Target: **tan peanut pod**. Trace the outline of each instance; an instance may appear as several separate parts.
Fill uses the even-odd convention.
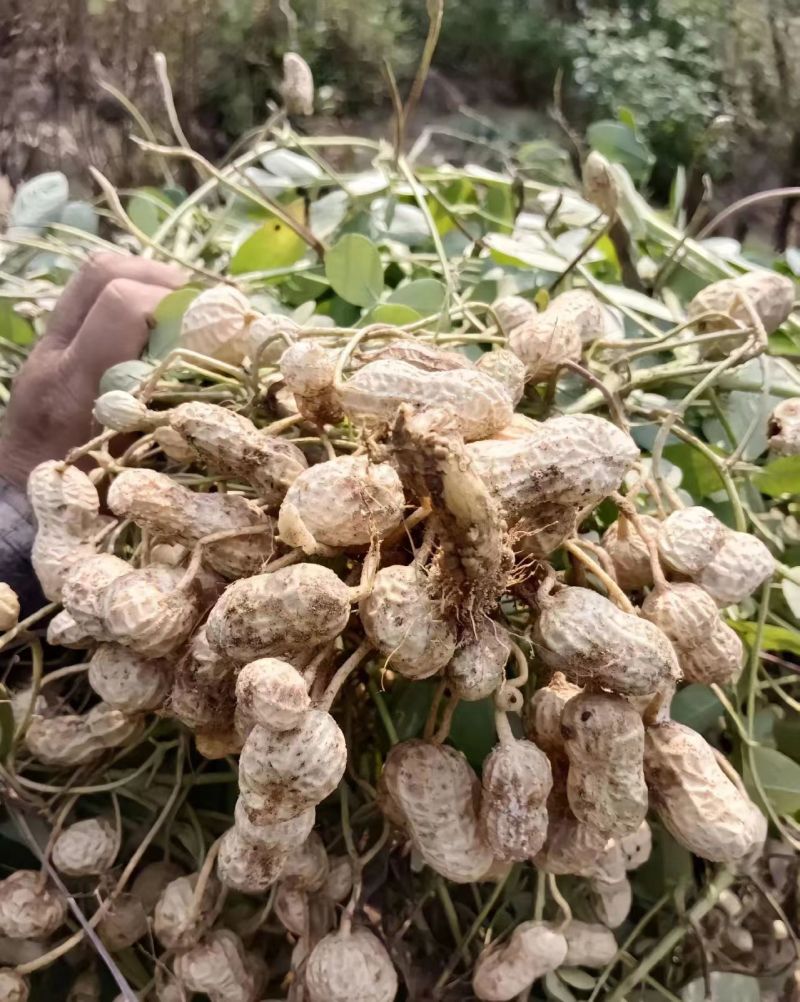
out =
[[[16,722],[20,722],[24,719],[28,712],[33,694],[33,686],[27,687],[9,692],[12,713],[13,717]],[[32,713],[42,716],[48,716],[49,712],[49,707],[46,699],[39,693],[34,702]]]
[[[117,952],[127,949],[148,933],[147,916],[140,901],[130,893],[116,896],[106,910],[97,927],[98,934],[110,952]]]
[[[149,657],[164,657],[187,641],[196,623],[200,609],[200,599],[196,582],[188,587],[182,587],[184,572],[179,568],[163,566],[149,566],[129,573],[116,579],[104,590],[102,601],[103,611],[102,620],[109,639]]]
[[[251,322],[248,329],[247,352],[254,364],[258,363],[259,367],[277,365],[287,346],[293,344],[301,327],[287,315],[275,313],[259,316]]]
[[[184,875],[183,869],[173,861],[162,860],[145,865],[135,878],[130,889],[132,896],[138,899],[147,915],[151,915],[161,895],[168,884]]]
[[[40,525],[34,540],[31,552],[31,562],[44,594],[51,601],[61,601],[64,580],[73,569],[92,559],[97,554],[94,545],[81,536],[59,528],[44,528]]]
[[[225,576],[236,578],[255,573],[272,554],[274,544],[271,519],[252,501],[235,494],[194,492],[178,484],[167,475],[146,469],[129,469],[122,472],[116,477],[108,492],[108,505],[116,515],[133,520],[138,525],[156,535],[189,546],[206,536],[221,532],[257,527],[265,531],[217,541],[204,547],[203,555],[209,566]]]
[[[220,889],[216,879],[212,876],[206,883],[196,908],[194,904],[194,894],[198,879],[198,874],[180,877],[168,883],[162,892],[155,906],[153,916],[153,930],[157,938],[165,948],[181,950],[191,947],[209,927],[213,919],[213,913]]]
[[[28,1002],[30,988],[24,978],[11,968],[0,968],[0,1002]]]
[[[384,787],[396,816],[402,818],[415,848],[426,863],[439,874],[457,883],[479,881],[493,863],[493,853],[481,836],[478,812],[481,785],[463,755],[452,748],[420,740],[411,740],[395,745],[387,756],[383,773]]]
[[[66,919],[66,903],[58,892],[51,890],[37,871],[19,869],[0,882],[0,934],[13,940],[46,938],[60,928]]]
[[[549,755],[564,753],[564,739],[561,727],[562,713],[567,702],[582,692],[581,688],[569,682],[561,672],[555,672],[547,685],[537,690],[530,699],[525,719],[525,728],[527,736]]]
[[[349,856],[329,856],[329,869],[324,886],[324,892],[327,897],[337,903],[345,900],[351,892],[353,883],[353,865]]]
[[[329,861],[324,845],[319,835],[312,831],[303,843],[292,850],[287,859],[281,875],[282,882],[290,887],[311,893],[318,891],[324,886],[329,872]]]
[[[29,475],[26,487],[30,502],[39,525],[46,525],[56,519],[73,531],[81,529],[99,512],[99,497],[96,489],[87,475],[76,467],[52,460],[37,465]]]
[[[773,410],[768,421],[769,449],[772,454],[779,456],[791,456],[800,454],[800,396],[781,401]]]
[[[603,334],[605,327],[605,320],[602,306],[593,293],[586,289],[574,289],[563,293],[554,298],[543,312],[536,316],[540,324],[550,326],[557,324],[555,337],[563,337],[563,329],[570,326],[584,346]]]
[[[626,871],[635,870],[649,859],[652,849],[652,832],[649,824],[645,819],[637,830],[621,837],[619,842],[624,858]]]
[[[621,513],[618,520],[610,525],[602,537],[602,546],[608,553],[614,566],[617,582],[624,591],[634,591],[653,586],[650,552],[647,541],[643,539],[633,521]],[[640,515],[637,520],[649,538],[656,539],[661,523],[656,519],[647,515]]]
[[[193,637],[187,651],[178,664],[167,707],[170,712],[193,730],[207,728],[217,724],[219,729],[226,729],[233,724],[235,704],[235,668],[233,663],[212,649],[208,642],[205,625]]]
[[[341,930],[328,934],[314,948],[308,957],[305,978],[310,1002],[392,1002],[396,997],[398,986],[397,976],[386,949],[374,934],[364,927],[350,930]]]
[[[763,841],[766,835],[766,823],[760,811],[734,784],[721,769],[710,746],[696,731],[675,722],[669,721],[647,728],[645,750],[645,772],[653,803],[663,824],[676,840],[696,855],[708,860],[731,863],[741,859]]]
[[[632,888],[628,879],[624,877],[616,881],[606,881],[594,878],[591,882],[591,900],[596,916],[601,923],[611,929],[618,928],[627,918],[630,912],[632,904]]]
[[[509,347],[525,365],[527,381],[537,383],[552,379],[565,362],[580,362],[582,348],[581,330],[583,321],[576,305],[587,297],[594,305],[594,310],[599,313],[599,306],[587,292],[566,292],[555,298],[546,309],[511,329],[508,340]]]
[[[103,603],[106,590],[112,582],[130,573],[132,569],[130,563],[110,554],[96,554],[74,566],[64,581],[62,591],[62,599],[65,609],[81,627],[97,639],[108,639],[108,631],[103,619],[104,613]]]
[[[387,463],[371,463],[366,456],[342,456],[313,466],[299,475],[288,490],[281,504],[278,519],[278,527],[282,541],[288,545],[301,548],[307,553],[315,553],[320,546],[342,548],[367,546],[370,542],[384,538],[402,524],[405,503],[402,484],[394,468]]]
[[[191,944],[190,948],[175,957],[174,968],[176,979],[192,992],[203,992],[214,1002],[254,1002],[257,996],[254,974],[250,971],[245,949],[239,937],[229,930],[219,929],[208,933],[198,942]]]
[[[413,337],[406,337],[391,341],[373,350],[363,352],[363,363],[368,364],[378,360],[383,361],[391,360],[404,362],[426,372],[437,372],[472,369],[473,365],[462,351],[444,349],[438,346],[419,341]]]
[[[197,454],[179,432],[169,426],[165,426],[154,429],[153,437],[163,453],[170,459],[182,464],[188,464],[197,458]]]
[[[112,824],[103,817],[80,820],[61,831],[52,847],[52,861],[57,870],[68,876],[78,877],[103,874],[111,868],[118,852],[118,841],[117,834]]]
[[[277,730],[290,730],[299,726],[310,707],[310,699],[306,683],[298,671],[285,661],[273,658],[263,658],[245,665],[241,670],[236,680],[236,701],[237,727],[245,734],[252,725],[258,724]]]
[[[13,939],[0,935],[0,965],[17,966],[38,959],[49,951],[50,947],[47,942],[23,939]]]
[[[302,339],[285,349],[280,357],[279,366],[287,388],[292,392],[299,412],[308,420],[318,425],[337,424],[343,419],[343,413],[340,402],[334,388],[334,377],[339,352],[324,346],[318,339]]]
[[[277,880],[281,873],[288,855],[286,850],[253,845],[242,838],[237,828],[233,827],[227,830],[222,837],[217,858],[217,875],[221,883],[228,888],[250,895],[261,895]]]
[[[745,648],[739,635],[726,623],[718,618],[705,643],[687,652],[681,659],[685,681],[708,685],[715,684],[726,685],[735,682],[739,677],[745,661]]]
[[[688,305],[687,312],[689,319],[698,319],[695,328],[699,334],[730,329],[736,325],[748,328],[752,327],[751,315],[742,298],[747,298],[762,324],[767,335],[771,334],[785,321],[791,312],[795,297],[795,284],[791,279],[770,271],[753,271],[736,277],[715,282],[702,289]],[[703,351],[710,356],[721,355],[729,350],[731,341],[723,341],[718,344],[714,343]],[[711,316],[700,320],[703,314],[716,311],[728,316]]]
[[[614,934],[604,925],[573,920],[566,925],[562,931],[567,943],[567,952],[563,963],[568,966],[595,968],[605,967],[617,953],[617,943]]]
[[[100,424],[106,428],[121,433],[130,433],[151,428],[160,418],[148,409],[145,403],[124,390],[111,390],[99,396],[95,401],[93,408],[93,417]]]
[[[453,694],[466,701],[476,701],[488,697],[501,685],[505,678],[504,669],[510,653],[508,635],[504,627],[488,618],[478,623],[474,635],[468,635],[462,645],[458,647],[445,669]]]
[[[563,964],[567,951],[567,942],[563,934],[550,923],[536,921],[528,921],[519,924],[505,942],[485,948],[475,964],[471,986],[477,998],[489,1002],[510,1002],[527,989],[538,979]]]
[[[292,817],[282,821],[272,821],[261,824],[253,822],[249,817],[245,803],[241,797],[236,802],[234,813],[235,827],[244,841],[253,845],[270,849],[280,849],[289,851],[305,841],[311,832],[315,822],[315,808],[311,807]]]
[[[437,673],[449,662],[455,652],[456,632],[451,622],[443,618],[439,606],[431,595],[423,572],[414,565],[394,565],[377,571],[371,593],[361,600],[359,611],[362,624],[368,638],[386,659],[387,665],[407,678],[422,679]]]
[[[589,154],[584,162],[582,171],[583,191],[585,198],[609,217],[613,217],[616,213],[619,197],[619,189],[614,175],[612,166],[602,154],[593,150]]]
[[[548,822],[546,802],[552,788],[552,772],[548,757],[533,743],[526,740],[503,741],[495,747],[486,759],[483,766],[480,817],[482,835],[497,860],[520,862],[532,858],[542,849],[547,833]]]
[[[102,743],[103,747],[111,749],[121,747],[130,741],[141,728],[141,722],[134,718],[130,718],[120,711],[109,706],[104,703],[98,703],[87,712],[82,719],[89,734]]]
[[[546,501],[528,509],[525,514],[514,523],[512,535],[516,551],[540,559],[547,557],[576,533],[579,512],[572,503],[564,505],[554,502]]]
[[[102,988],[99,975],[94,968],[88,968],[80,973],[73,983],[67,996],[66,1002],[101,1002],[102,994]]]
[[[477,471],[497,498],[510,525],[531,511],[535,512],[544,501],[553,501],[563,505],[585,506],[597,504],[620,486],[625,474],[640,455],[633,439],[610,422],[592,415],[571,415],[552,418],[542,423],[527,437],[502,440],[494,439],[470,444],[466,450]]]
[[[282,882],[278,886],[274,902],[274,908],[276,916],[287,931],[298,937],[304,936],[310,919],[308,897],[305,892],[288,886]]]
[[[283,57],[283,78],[280,89],[286,112],[290,115],[308,116],[313,114],[314,96],[314,82],[311,69],[306,61],[298,54],[294,52],[286,52]]]
[[[405,362],[386,359],[371,362],[355,372],[338,390],[344,413],[356,424],[372,428],[391,425],[401,404],[438,407],[450,412],[460,433],[466,442],[487,437],[508,424],[512,417],[513,407],[509,394],[497,380],[475,368],[428,372]]]
[[[0,582],[0,631],[6,631],[12,629],[16,624],[19,618],[20,606],[19,599],[15,591],[6,582]]]
[[[775,559],[762,541],[747,533],[729,531],[722,545],[694,580],[722,607],[738,603],[754,593],[775,571]]]
[[[268,504],[278,504],[291,483],[308,466],[305,457],[299,448],[288,440],[265,434],[245,417],[221,406],[194,401],[179,405],[170,412],[170,426],[179,433],[205,464],[227,476],[238,477],[255,487]]]
[[[95,642],[94,638],[67,612],[63,610],[56,614],[48,623],[46,636],[48,644],[55,646],[62,646],[77,649],[84,649],[91,648]]]
[[[278,731],[255,725],[246,740],[240,757],[239,770],[240,794],[250,819],[257,823],[283,821],[300,814],[319,803],[335,790],[345,770],[347,750],[343,734],[331,714],[312,708],[303,718],[298,728],[288,731]]]
[[[605,864],[604,859],[608,845],[608,840],[605,834],[575,819],[571,814],[553,811],[548,801],[548,813],[549,821],[546,839],[542,850],[535,856],[534,863],[537,868],[556,875],[573,875],[591,877],[604,870]],[[620,860],[619,870],[624,877],[624,869]]]
[[[661,558],[670,570],[688,577],[695,577],[709,564],[724,543],[728,530],[708,509],[698,506],[673,511],[661,524],[657,540]]]
[[[231,726],[221,727],[219,723],[215,722],[208,727],[198,729],[194,735],[196,750],[204,757],[211,760],[220,759],[239,754],[243,746],[244,739],[235,728],[235,724]]]
[[[515,408],[519,402],[524,392],[526,377],[525,363],[516,355],[512,352],[504,349],[495,349],[482,354],[475,365],[477,369],[489,375],[500,383],[504,387]]]
[[[82,765],[101,755],[104,747],[101,741],[89,733],[84,716],[66,714],[49,719],[34,713],[25,734],[25,744],[34,757],[47,765],[62,766]]]
[[[567,794],[571,810],[578,821],[610,836],[620,836],[636,831],[647,814],[648,800],[643,771],[644,727],[639,713],[620,696],[612,693],[584,691],[567,702],[562,713],[562,730],[565,750],[569,759]]]
[[[168,566],[175,567],[182,566],[185,562],[190,552],[187,547],[179,544],[161,543],[157,543],[150,546],[148,563],[153,564],[162,564]]]
[[[493,309],[502,330],[508,335],[515,328],[526,322],[534,320],[538,314],[538,310],[534,304],[520,296],[512,295],[498,298],[493,304]]]
[[[651,623],[618,609],[612,602],[590,589],[567,586],[551,596],[542,596],[539,604],[541,609],[535,632],[539,655],[545,663],[561,671],[572,681],[579,683],[590,681],[623,695],[643,695],[658,690],[671,681],[680,678],[680,670],[675,653],[666,635]]]
[[[241,362],[246,350],[248,325],[257,315],[251,308],[247,299],[233,287],[222,284],[202,292],[189,304],[182,318],[179,339],[179,347],[224,361],[235,365]]]
[[[168,664],[162,660],[145,658],[130,649],[113,644],[100,644],[91,657],[88,674],[88,681],[100,698],[113,708],[131,714],[153,710],[161,706],[167,697],[171,687]]]
[[[208,641],[212,649],[240,662],[247,662],[264,657],[280,657],[289,659],[334,639],[344,630],[350,615],[350,590],[330,569],[314,564],[299,564],[237,581],[227,588],[210,613],[206,628]]]

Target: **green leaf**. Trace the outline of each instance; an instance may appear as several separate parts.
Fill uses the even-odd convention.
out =
[[[0,763],[5,761],[11,748],[15,729],[15,722],[9,693],[7,689],[4,685],[0,684]]]
[[[775,721],[773,732],[775,743],[779,751],[786,755],[795,761],[800,762],[800,720],[795,714]]]
[[[554,971],[549,971],[545,976],[544,981],[544,985],[547,996],[559,1002],[576,1002],[575,997],[566,985]]]
[[[36,339],[35,330],[29,322],[14,311],[12,304],[8,300],[0,301],[0,338],[18,345],[25,346],[30,344]]]
[[[714,694],[708,687],[698,684],[690,684],[681,689],[674,698],[671,705],[671,715],[673,719],[689,727],[702,734],[707,732],[724,712],[723,706]]]
[[[523,268],[532,268],[550,273],[557,274],[564,270],[567,264],[566,260],[549,251],[542,250],[500,233],[489,233],[484,238],[484,243],[489,247],[492,259],[500,264]]]
[[[406,305],[387,302],[378,304],[361,319],[360,327],[371,323],[382,323],[395,326],[401,326],[405,324],[413,323],[423,318],[421,313]]]
[[[60,222],[64,224],[91,234],[97,234],[99,229],[99,217],[94,207],[88,202],[77,200],[67,202],[62,212]]]
[[[707,996],[704,978],[698,978],[689,983],[682,989],[681,996],[683,1002],[758,1002],[762,998],[758,980],[749,976],[738,974],[718,972],[711,972],[710,977],[711,995]]]
[[[800,494],[800,456],[784,456],[771,461],[758,473],[753,477],[753,481],[758,489],[763,493],[773,497],[779,497],[785,494]]]
[[[192,287],[186,287],[172,292],[163,298],[156,308],[153,314],[156,324],[150,335],[147,353],[149,357],[156,359],[162,359],[179,344],[181,322],[183,315],[190,304],[199,293],[199,289]]]
[[[307,248],[306,242],[292,229],[276,217],[272,217],[252,233],[237,249],[230,263],[230,272],[234,275],[258,271],[265,271],[288,267],[302,258]]]
[[[128,214],[136,226],[149,236],[154,234],[173,207],[169,198],[159,189],[155,187],[143,187],[133,194],[128,201],[126,209]]]
[[[107,369],[101,378],[99,388],[100,394],[115,390],[123,390],[129,392],[133,392],[152,374],[154,367],[151,363],[136,359],[119,363]]]
[[[655,162],[655,156],[629,125],[619,122],[605,120],[591,124],[587,131],[587,138],[592,149],[601,153],[611,161],[622,164],[630,174],[635,183],[642,184],[647,180]]]
[[[776,749],[760,746],[752,749],[753,767],[770,802],[778,813],[793,814],[800,810],[800,765]]]
[[[442,308],[447,293],[444,284],[435,278],[422,278],[410,282],[395,289],[388,298],[389,303],[402,304],[412,308],[422,316],[428,316],[438,313]]]
[[[292,186],[299,187],[311,185],[321,180],[324,175],[322,169],[312,160],[308,157],[286,149],[276,149],[267,152],[260,157],[261,163],[264,169],[274,176],[287,179]]]
[[[596,983],[596,978],[580,968],[570,967],[560,967],[558,970],[559,977],[570,986],[584,992],[592,990]]]
[[[9,217],[9,229],[19,228],[28,231],[39,232],[52,222],[59,222],[68,200],[69,190],[66,176],[58,171],[38,175],[20,185],[15,194]]]
[[[768,624],[763,627],[760,649],[776,653],[791,653],[800,656],[800,631],[794,631],[781,627]],[[738,633],[750,647],[754,644],[757,632],[757,626],[754,622],[729,621],[729,625]]]
[[[335,292],[344,300],[355,305],[365,307],[370,306],[377,301],[383,290],[383,269],[378,249],[363,235],[352,233],[343,236],[325,255],[325,273]]]
[[[682,470],[683,474],[681,486],[689,492],[694,498],[699,499],[706,497],[718,491],[723,487],[723,483],[715,467],[700,451],[685,443],[680,443],[667,446],[662,452],[666,459]]]

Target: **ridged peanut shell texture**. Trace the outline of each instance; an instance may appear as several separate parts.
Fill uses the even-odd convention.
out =
[[[16,623],[19,617],[20,607],[19,599],[15,591],[6,582],[0,582],[0,631],[5,631],[11,629]]]
[[[102,599],[103,621],[109,638],[148,657],[162,657],[179,647],[188,640],[196,623],[200,608],[200,598],[196,587],[183,588],[181,584],[184,574],[183,569],[161,565],[135,570],[116,579],[104,590]]]
[[[582,346],[580,313],[573,308],[575,293],[566,293],[558,297],[543,311],[524,321],[510,330],[508,342],[509,348],[525,363],[527,380],[536,383],[548,380],[558,372],[560,366],[566,361],[580,362]],[[592,300],[591,294],[578,292],[578,296],[582,301],[585,296]],[[595,303],[592,309],[599,314],[599,307]]]
[[[617,582],[624,591],[632,591],[651,586],[653,582],[650,555],[647,539],[643,539],[633,521],[622,515],[607,529],[602,538],[602,545],[611,558],[616,575]],[[656,539],[661,523],[656,519],[647,515],[639,515],[638,522],[647,537]]]
[[[214,1002],[253,1002],[257,997],[257,988],[254,973],[241,940],[235,933],[223,928],[211,932],[185,952],[176,957],[174,968],[177,980],[192,991],[205,993]]]
[[[511,651],[507,634],[504,628],[490,619],[485,619],[478,624],[474,635],[468,635],[457,649],[446,668],[446,674],[454,694],[464,701],[478,701],[490,695],[503,683],[505,666]]]
[[[0,968],[0,1002],[27,1002],[29,995],[29,986],[22,976],[18,974],[11,968]]]
[[[573,920],[562,930],[567,942],[567,952],[564,962],[565,966],[600,968],[609,963],[617,952],[617,943],[614,934],[604,925]]]
[[[387,666],[408,678],[423,679],[435,674],[447,664],[455,653],[456,633],[454,626],[444,618],[440,607],[431,595],[423,572],[414,565],[396,565],[381,569],[376,575],[371,593],[360,602],[360,616],[366,635],[386,659]]]
[[[303,339],[288,347],[280,357],[280,368],[287,388],[292,392],[297,408],[304,417],[317,424],[335,424],[342,420],[343,414],[339,400],[334,388],[334,376],[339,352],[326,348],[315,339]]]
[[[670,721],[647,728],[645,754],[645,773],[653,804],[663,824],[678,841],[696,855],[715,862],[734,862],[741,859],[762,842],[766,835],[766,821],[758,809],[725,774],[718,763],[712,749],[701,735],[686,726]]]
[[[481,879],[493,862],[492,852],[481,836],[478,814],[481,785],[463,755],[452,748],[418,740],[411,740],[395,745],[387,756],[382,777],[383,789],[389,800],[389,817],[403,822],[415,847],[428,865],[444,877],[458,883],[471,882]]]
[[[283,657],[291,660],[292,656],[333,640],[345,627],[350,615],[350,590],[330,569],[314,564],[299,564],[234,582],[227,588],[210,613],[206,626],[208,641],[212,648],[227,657],[244,663],[263,657]]]
[[[541,612],[536,625],[536,639],[540,656],[545,663],[561,671],[572,681],[579,683],[591,681],[624,695],[646,695],[680,677],[680,670],[674,650],[665,634],[651,623],[617,608],[612,602],[590,589],[575,587],[568,587],[541,599]]]
[[[782,400],[775,408],[770,416],[768,424],[769,448],[772,454],[780,456],[800,455],[800,397]]]
[[[547,922],[529,921],[519,924],[513,931],[509,939],[498,945],[486,947],[475,964],[472,982],[473,991],[477,997],[485,1002],[510,1002],[527,989],[539,978],[563,964],[567,951],[567,942],[563,934]]]
[[[11,939],[36,939],[45,938],[59,929],[66,919],[66,903],[59,893],[50,889],[37,871],[27,870],[17,870],[0,882],[0,934]]]
[[[310,1002],[394,1002],[398,988],[398,979],[386,949],[373,933],[364,928],[356,928],[349,932],[341,931],[328,934],[314,947],[308,959],[305,977]]]
[[[102,644],[97,647],[90,661],[88,679],[93,689],[109,706],[130,714],[149,711],[161,706],[169,693],[171,685],[171,671],[167,661],[159,659],[148,659],[127,648],[114,644]]]
[[[273,821],[260,824],[252,821],[248,815],[246,804],[239,796],[234,809],[235,827],[245,842],[264,848],[281,849],[288,851],[305,841],[314,827],[315,819],[315,808],[311,807],[292,817],[282,821]]]
[[[751,595],[773,575],[776,566],[774,558],[763,542],[751,534],[740,532],[728,532],[722,545],[716,552],[713,558],[696,577],[696,582],[709,593],[721,607],[738,603]]]
[[[496,859],[509,862],[531,859],[539,852],[546,838],[548,819],[546,803],[552,787],[552,773],[549,759],[535,744],[526,740],[513,740],[496,746],[485,760],[482,775],[482,793],[480,815],[482,833]]]
[[[697,318],[710,311],[717,311],[728,316],[711,316],[698,322],[696,326],[698,333],[728,329],[732,326],[729,317],[743,327],[752,327],[752,319],[742,297],[746,297],[760,319],[767,334],[773,333],[788,317],[793,307],[795,296],[795,283],[785,276],[765,271],[755,271],[710,284],[700,291],[689,304],[687,312],[690,319]],[[726,350],[713,344],[711,353]],[[722,342],[723,347],[730,342]]]
[[[298,671],[285,661],[272,658],[263,658],[245,665],[241,670],[236,680],[237,727],[240,721],[247,727],[259,724],[275,730],[289,730],[299,726],[310,707],[310,699],[305,681]]]
[[[220,890],[219,886],[215,878],[211,877],[206,884],[197,906],[194,908],[194,894],[198,879],[198,873],[177,878],[166,885],[154,908],[153,929],[156,937],[167,949],[187,949],[193,945],[209,926],[212,920],[212,915]]]
[[[305,552],[313,553],[317,544],[338,548],[367,546],[373,539],[380,540],[401,525],[405,500],[402,485],[394,468],[386,463],[371,463],[366,456],[343,456],[314,466],[298,476],[289,489],[281,505],[278,522],[281,539],[288,545],[301,547]]]
[[[77,822],[67,827],[59,834],[52,848],[52,863],[63,874],[73,877],[103,874],[112,866],[118,849],[117,837],[113,825],[103,818],[92,818]]]
[[[709,510],[700,506],[694,506],[672,512],[661,525],[657,539],[660,556],[669,570],[688,577],[695,577],[709,564],[725,540],[726,528]]]
[[[244,840],[236,827],[227,830],[222,837],[217,858],[217,875],[224,886],[248,895],[261,895],[278,879],[287,857],[287,850],[254,845]]]
[[[646,815],[648,800],[643,771],[644,729],[639,713],[622,697],[610,693],[583,692],[567,702],[562,715],[562,727],[569,764],[567,792],[571,810],[578,820],[610,836],[621,836],[637,830]]]
[[[240,363],[246,351],[248,322],[256,315],[251,309],[248,301],[240,292],[228,285],[220,285],[202,292],[189,304],[182,318],[179,342],[180,347],[236,365]]]
[[[503,386],[508,394],[515,408],[519,402],[524,392],[526,377],[526,368],[524,362],[511,351],[496,348],[481,355],[475,365],[478,370],[489,375]]]
[[[530,699],[525,717],[526,732],[529,738],[548,754],[558,754],[564,752],[564,739],[561,727],[562,716],[565,704],[582,691],[580,687],[568,682],[562,672],[555,672],[549,683],[536,691]]]

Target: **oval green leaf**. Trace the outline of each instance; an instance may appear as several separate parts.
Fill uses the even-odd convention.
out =
[[[325,255],[325,273],[332,287],[341,298],[350,303],[362,307],[370,306],[377,301],[383,290],[383,268],[378,250],[367,238],[360,234],[352,233],[343,236]]]
[[[428,316],[438,313],[442,308],[447,293],[444,284],[436,278],[422,278],[410,282],[395,289],[388,298],[389,303],[403,304],[415,310],[423,316]]]
[[[153,314],[156,324],[151,333],[147,353],[150,358],[162,359],[179,344],[181,323],[183,315],[189,305],[199,293],[199,289],[192,287],[186,287],[174,291],[165,296],[158,305]]]
[[[10,301],[0,301],[0,339],[22,346],[27,346],[35,340],[35,331],[31,324],[15,312]]]
[[[800,765],[779,751],[773,748],[759,746],[752,749],[752,757],[753,767],[771,804],[778,813],[791,815],[800,810]]]
[[[292,229],[276,217],[272,217],[252,233],[239,247],[231,260],[230,271],[233,275],[259,271],[267,271],[291,266],[302,258],[307,248],[305,241]]]
[[[724,712],[723,706],[714,694],[708,687],[698,684],[689,684],[679,691],[674,698],[671,705],[671,715],[674,720],[687,726],[702,734],[706,733]]]

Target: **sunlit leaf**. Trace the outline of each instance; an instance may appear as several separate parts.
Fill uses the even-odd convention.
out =
[[[8,300],[0,300],[0,339],[24,346],[31,344],[35,339],[35,330],[27,320],[17,314]]]
[[[410,307],[417,311],[423,316],[428,316],[438,313],[443,306],[446,294],[445,285],[437,279],[429,278],[422,278],[410,282],[395,289],[388,298],[388,302],[400,304]]]
[[[557,274],[566,268],[567,261],[548,251],[538,249],[506,235],[497,233],[489,233],[484,239],[493,259],[500,264],[506,264],[518,267],[529,267]]]
[[[272,217],[257,229],[239,246],[230,262],[230,271],[233,275],[284,268],[296,263],[305,254],[307,247],[306,241],[288,225],[276,217]]]
[[[364,307],[369,306],[376,302],[383,289],[383,269],[379,252],[372,242],[360,234],[353,233],[344,235],[325,255],[325,273],[331,285],[340,297],[350,303]]]
[[[782,627],[768,624],[763,627],[760,646],[762,650],[779,653],[785,652],[800,655],[800,632],[792,631]],[[750,646],[754,643],[757,632],[757,624],[747,621],[731,621],[730,624]]]
[[[785,456],[772,460],[758,473],[753,478],[755,484],[761,492],[772,497],[779,497],[785,494],[800,494],[800,456]]]
[[[153,187],[140,188],[129,198],[126,208],[128,214],[136,226],[149,236],[153,235],[173,208],[171,201],[160,189]]]
[[[180,334],[181,321],[184,313],[189,305],[199,293],[199,289],[192,287],[188,287],[171,292],[158,304],[153,314],[156,324],[151,333],[148,346],[148,355],[153,358],[158,359],[164,358],[172,350],[178,346]]]
[[[400,326],[420,320],[423,316],[419,312],[406,305],[388,302],[378,304],[362,318],[361,326],[371,323],[381,323],[396,326]]]
[[[760,746],[752,749],[753,767],[758,776],[765,793],[775,810],[780,813],[793,814],[800,809],[800,765],[776,749]]]

